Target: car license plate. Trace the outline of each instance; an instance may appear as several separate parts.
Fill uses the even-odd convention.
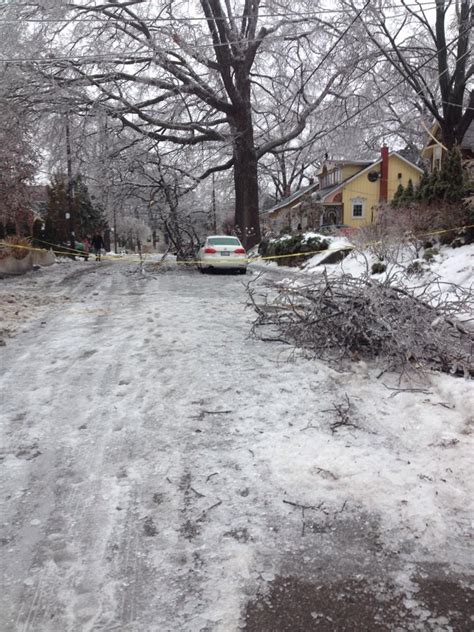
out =
[[[223,251],[219,254],[221,254],[221,256],[230,256],[230,252]]]

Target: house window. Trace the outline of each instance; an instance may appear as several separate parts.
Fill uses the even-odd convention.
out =
[[[362,218],[364,214],[364,205],[362,200],[357,199],[352,201],[352,217],[355,218]]]

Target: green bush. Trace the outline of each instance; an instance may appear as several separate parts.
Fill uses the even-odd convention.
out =
[[[406,271],[408,275],[418,276],[423,274],[424,270],[422,262],[419,260],[415,260],[407,266]]]
[[[303,253],[312,253],[321,251],[327,249],[329,245],[328,241],[319,237],[313,237],[305,239],[304,235],[300,234],[274,240],[269,243],[267,249],[266,256],[271,257],[271,256],[280,257],[276,260],[279,265],[295,266],[299,265],[308,258]],[[293,256],[301,253],[303,256]],[[286,257],[283,255],[293,255]]]
[[[386,264],[385,264],[381,262],[376,262],[372,264],[371,271],[372,274],[380,274],[384,272],[385,272],[386,268]]]
[[[428,262],[432,261],[436,255],[440,254],[439,253],[438,249],[434,248],[429,248],[427,249],[426,249],[423,255],[423,259]]]

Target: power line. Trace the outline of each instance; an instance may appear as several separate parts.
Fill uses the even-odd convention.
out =
[[[61,57],[50,57],[0,58],[0,63],[50,63],[66,61],[83,61],[93,63],[97,61],[103,61],[118,62],[121,60],[128,60],[133,61],[133,55],[143,55],[147,54],[150,56],[143,59],[138,59],[133,63],[147,63],[153,60],[154,53],[153,48],[142,52],[137,51],[126,53],[117,53],[85,55],[68,55]],[[310,33],[305,32],[297,33],[265,36],[260,38],[256,38],[244,40],[245,44],[270,41],[285,40],[290,41],[295,38],[300,38]],[[214,49],[218,47],[226,47],[239,42],[226,42],[217,44],[190,44],[189,49]],[[175,47],[171,48],[167,48],[166,52],[186,53],[187,51],[180,47]]]
[[[103,61],[109,60],[113,62],[122,59],[130,59],[130,55],[138,55],[148,53],[153,54],[152,48],[145,51],[123,54],[118,53],[114,54],[74,55],[66,55],[62,57],[54,57],[42,58],[38,57],[22,58],[0,58],[0,63],[48,63],[60,61],[89,61],[93,63],[98,60]],[[259,20],[269,17],[292,18],[304,18],[317,17],[321,14],[337,14],[344,13],[344,11],[329,9],[322,9],[316,12],[296,13],[292,14],[282,13],[267,14],[259,16]],[[165,18],[145,19],[139,18],[139,22],[146,24],[154,24],[159,21],[167,22],[189,22],[195,20],[210,22],[222,20],[228,21],[227,17],[209,19],[197,16],[184,18]],[[243,40],[245,44],[268,41],[286,40],[290,41],[293,37],[301,37],[310,34],[305,32],[291,34],[269,35],[263,37]],[[62,20],[53,18],[24,20],[20,19],[16,21],[2,21],[6,23],[26,22],[30,21],[38,23],[47,22],[68,23],[83,22],[92,23],[98,19],[96,13],[89,19],[82,19]],[[198,44],[190,44],[191,49],[214,49],[218,47],[227,47],[233,44],[239,44],[239,40],[220,43]],[[432,5],[433,1],[401,5],[397,8],[413,6]],[[171,52],[187,52],[183,47],[178,46],[167,49]],[[145,63],[152,60],[143,58],[135,63]],[[256,16],[248,15],[236,16],[239,20],[244,17],[248,18]],[[114,19],[108,18],[104,22],[114,23]],[[400,14],[392,17],[399,17],[407,14]],[[436,9],[436,4],[430,8]],[[133,23],[131,19],[126,23]]]
[[[10,24],[19,23],[71,23],[100,21],[101,14],[95,11],[90,18],[30,18],[4,19],[0,18],[0,23],[6,23]],[[321,8],[316,11],[287,13],[286,12],[259,14],[258,17],[259,21],[268,18],[316,18],[320,15],[326,15],[343,14],[349,12],[342,9],[333,9]],[[216,22],[223,21],[227,22],[231,19],[227,16],[209,18],[202,16],[174,17],[172,16],[165,18],[160,16],[155,18],[136,17],[143,24],[151,25],[159,23],[188,22],[202,21],[203,22]],[[408,3],[390,7],[390,9],[398,9],[411,7],[424,8],[424,10],[432,10],[436,9],[436,0],[428,0],[428,1]],[[237,20],[255,18],[255,14],[239,14],[232,17]],[[110,5],[109,9],[121,9],[120,5]],[[109,17],[105,17],[103,21],[109,21],[114,18]],[[134,19],[130,17],[126,21],[131,23]],[[393,15],[389,17],[399,17]]]

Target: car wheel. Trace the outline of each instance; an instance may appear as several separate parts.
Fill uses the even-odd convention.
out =
[[[243,268],[239,269],[239,274],[243,275],[247,274],[247,268],[245,268],[241,269]]]

